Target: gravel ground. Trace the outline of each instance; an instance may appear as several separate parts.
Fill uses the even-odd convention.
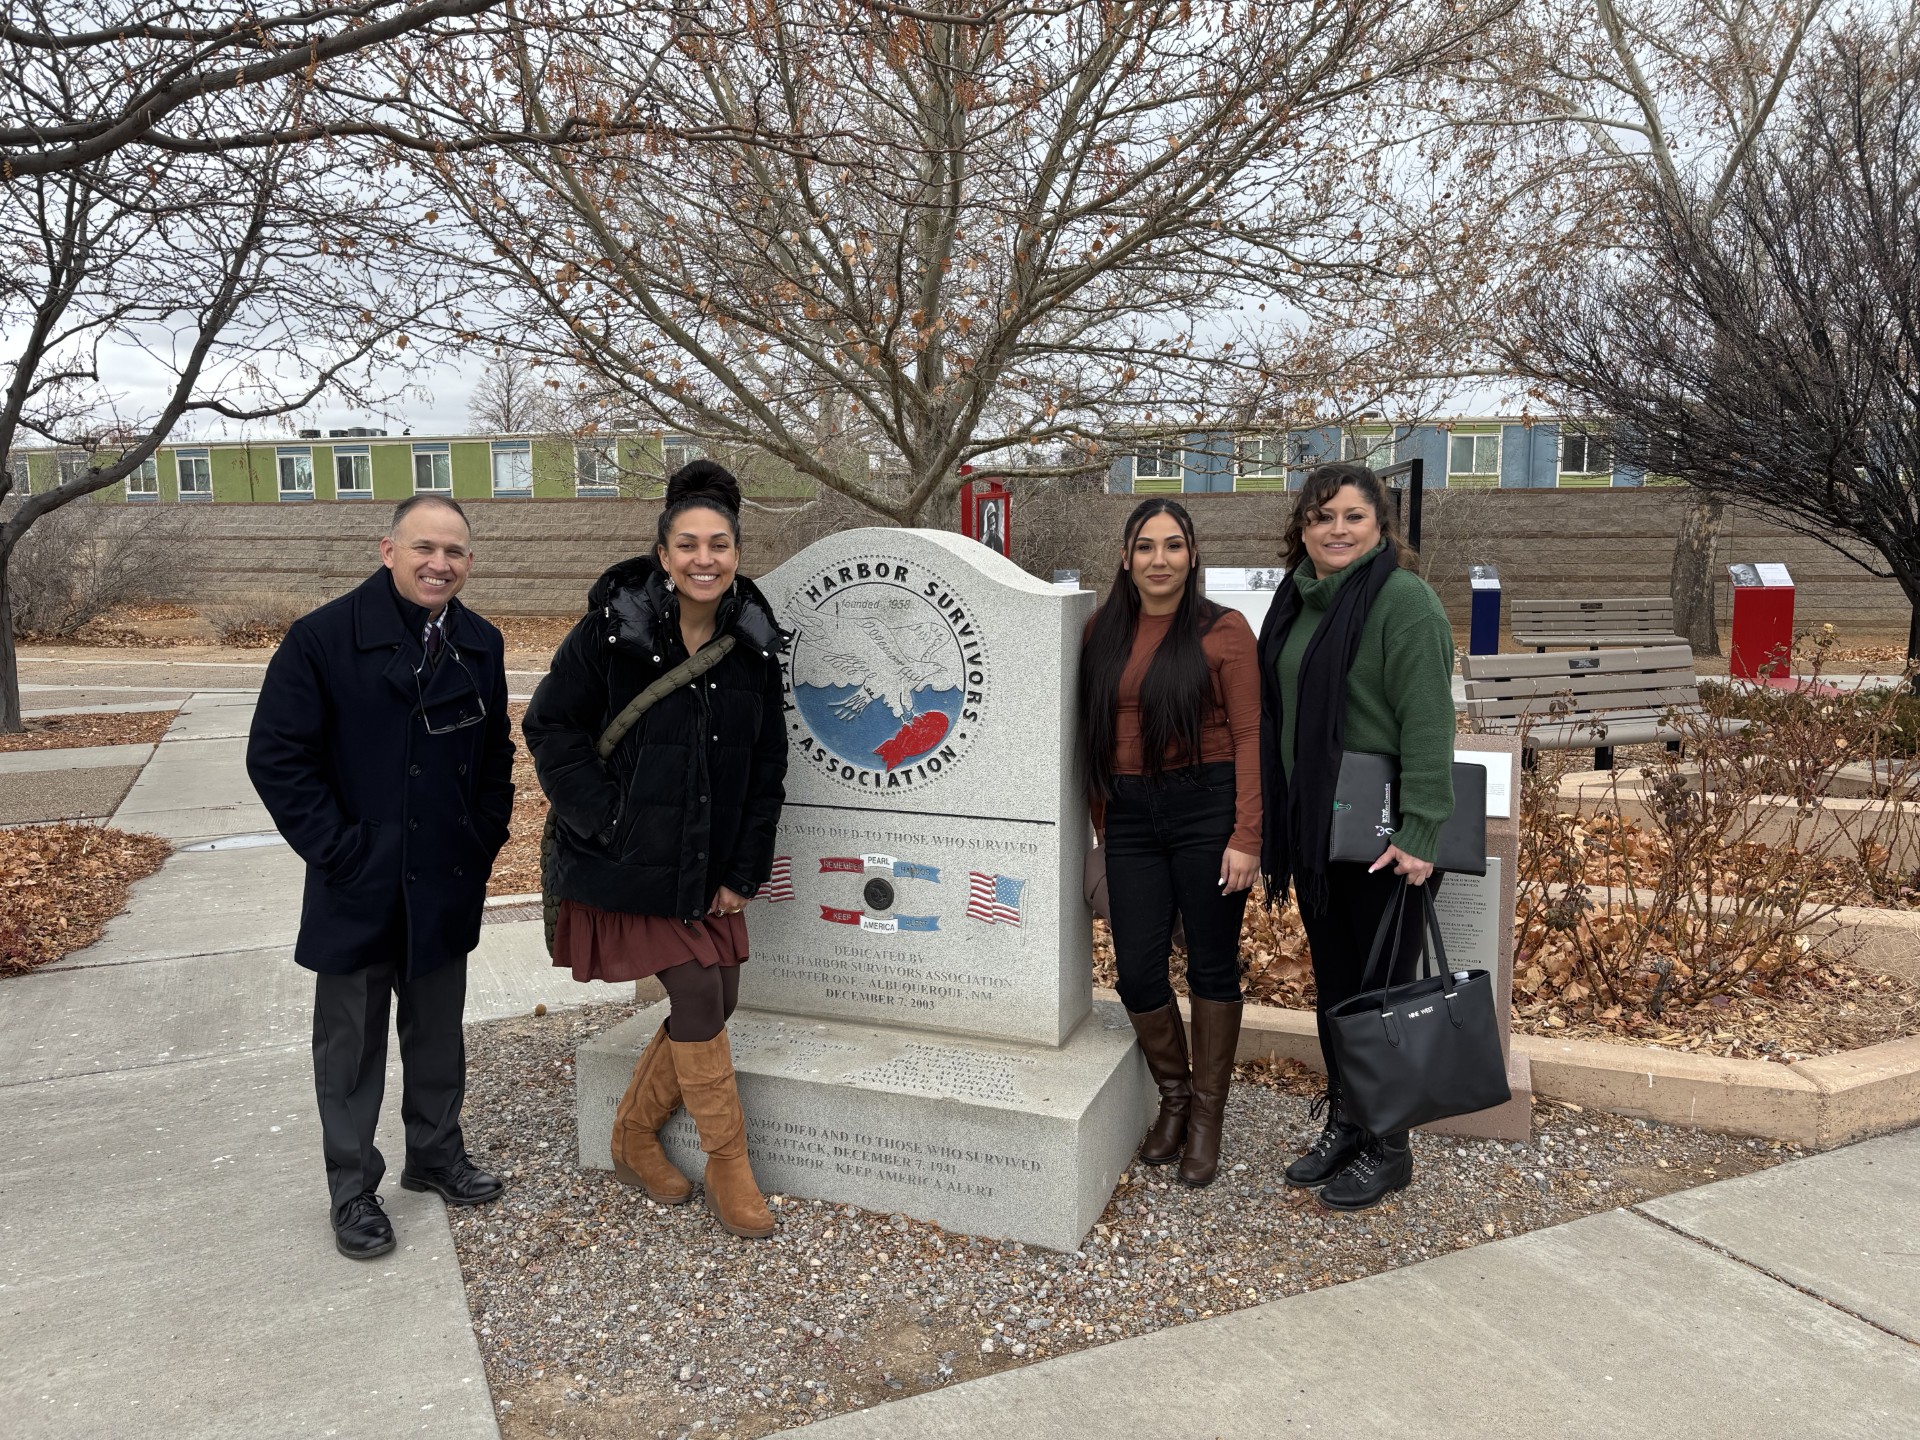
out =
[[[452,1211],[453,1235],[504,1436],[753,1437],[1032,1361],[1344,1281],[1779,1162],[1799,1153],[1791,1146],[1667,1128],[1541,1101],[1530,1145],[1416,1136],[1416,1183],[1400,1198],[1367,1215],[1337,1215],[1282,1183],[1282,1171],[1318,1127],[1308,1118],[1308,1073],[1244,1066],[1229,1105],[1226,1171],[1209,1190],[1185,1190],[1163,1170],[1134,1167],[1081,1250],[1068,1253],[949,1234],[934,1225],[817,1201],[770,1196],[781,1229],[765,1243],[730,1238],[697,1203],[665,1209],[576,1162],[572,1055],[579,1042],[633,1013],[623,1004],[470,1026],[466,1135],[481,1161],[512,1176],[506,1199],[476,1211]]]

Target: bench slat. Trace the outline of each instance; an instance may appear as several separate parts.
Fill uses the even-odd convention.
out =
[[[1700,705],[1697,687],[1686,685],[1663,690],[1641,689],[1605,697],[1598,703],[1575,703],[1574,708],[1557,715],[1552,710],[1553,696],[1516,696],[1468,700],[1467,711],[1470,717],[1515,717],[1532,714],[1545,723],[1559,723],[1589,716],[1605,719],[1635,712],[1660,713],[1667,709],[1699,709]]]
[[[1508,676],[1560,675],[1564,676],[1635,671],[1685,670],[1691,675],[1694,661],[1691,650],[1683,643],[1609,648],[1578,655],[1497,654],[1461,656],[1461,672],[1468,680],[1495,679]]]
[[[1534,613],[1555,615],[1574,614],[1613,614],[1635,612],[1659,612],[1672,613],[1671,597],[1624,597],[1593,600],[1570,599],[1513,599],[1510,612],[1516,615]]]
[[[1588,696],[1597,697],[1593,703],[1605,704],[1622,703],[1611,698],[1615,692],[1680,688],[1697,689],[1692,671],[1674,669],[1650,672],[1604,672],[1587,675],[1475,678],[1464,681],[1465,697],[1468,701],[1509,698],[1570,696],[1580,703]]]
[[[1512,631],[1514,643],[1535,648],[1621,647],[1642,643],[1669,644],[1684,641],[1684,637],[1665,631],[1631,631],[1609,630],[1584,633],[1566,632],[1523,632]]]

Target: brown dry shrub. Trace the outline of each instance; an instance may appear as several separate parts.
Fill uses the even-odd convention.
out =
[[[243,601],[214,607],[208,610],[205,617],[214,628],[219,644],[231,647],[263,649],[277,647],[293,622],[313,608],[309,603],[292,597],[271,593],[261,593],[249,597]]]

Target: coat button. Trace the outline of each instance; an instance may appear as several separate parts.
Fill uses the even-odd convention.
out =
[[[453,876],[458,878],[463,876],[463,867],[455,866],[452,871]]]
[[[706,852],[698,852],[696,858],[704,861],[707,857]]]
[[[703,805],[708,803],[708,796],[702,794],[699,798],[699,803],[703,804]]]
[[[417,875],[416,872],[409,871],[406,878],[408,883],[416,883],[417,879]]]
[[[617,644],[617,635],[610,635],[608,638],[610,645]]]
[[[458,820],[458,824],[463,827],[469,825],[469,818],[465,815],[461,815]]]
[[[418,777],[421,773],[421,767],[417,764],[409,765],[409,775]]]
[[[408,829],[415,832],[419,827],[419,823],[418,819],[410,819],[408,823]]]
[[[463,763],[458,766],[457,773],[462,776],[466,775],[468,771],[468,766]]]

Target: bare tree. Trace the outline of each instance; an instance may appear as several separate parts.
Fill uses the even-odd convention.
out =
[[[0,255],[0,327],[12,349],[0,361],[0,455],[34,442],[61,447],[80,458],[31,494],[13,495],[16,467],[0,470],[0,732],[21,728],[6,564],[24,535],[44,515],[133,475],[175,427],[199,419],[242,423],[288,414],[327,394],[366,404],[406,354],[414,321],[451,298],[432,274],[395,262],[400,237],[432,222],[412,177],[389,161],[402,122],[423,121],[411,144],[477,144],[476,134],[440,134],[442,116],[410,109],[395,89],[369,94],[363,52],[381,45],[402,65],[410,47],[447,46],[498,0],[416,0],[412,3],[162,4],[39,4],[14,6],[0,30]]]
[[[564,413],[565,403],[547,383],[548,376],[532,359],[512,351],[503,351],[487,359],[469,397],[468,413],[472,433],[489,434],[559,431],[573,428]]]
[[[1805,72],[1785,92],[1781,123],[1760,137],[1715,207],[1666,207],[1646,215],[1642,245],[1567,299],[1556,326],[1535,337],[1539,366],[1618,416],[1629,458],[1670,468],[1710,499],[1742,503],[1900,583],[1912,606],[1908,654],[1920,659],[1920,310],[1920,16],[1859,20],[1815,40]]]
[[[1509,370],[1540,384],[1543,396],[1576,414],[1609,415],[1599,396],[1553,371],[1537,338],[1562,323],[1563,297],[1649,240],[1651,216],[1687,214],[1710,226],[1752,175],[1811,31],[1834,0],[1780,0],[1756,4],[1703,0],[1537,0],[1514,11],[1498,40],[1460,73],[1487,81],[1478,106],[1455,107],[1444,118],[1445,131],[1463,144],[1454,169],[1484,205],[1482,240],[1503,262],[1486,273],[1487,284],[1459,289],[1462,332],[1488,334],[1485,316],[1498,317],[1490,347]],[[1718,654],[1712,561],[1721,525],[1722,499],[1701,487],[1683,520],[1671,570],[1676,622],[1699,653]]]
[[[516,95],[462,92],[483,128],[559,135],[561,114],[600,116],[597,140],[515,152],[495,166],[446,157],[439,178],[474,239],[458,257],[498,293],[501,315],[463,314],[466,331],[541,350],[599,386],[606,404],[663,429],[758,449],[885,516],[910,524],[951,504],[961,463],[1009,451],[1095,444],[1118,422],[1172,426],[1279,413],[1278,395],[1313,404],[1353,387],[1372,397],[1397,360],[1390,346],[1340,344],[1335,331],[1400,288],[1413,232],[1453,232],[1451,216],[1398,214],[1377,202],[1397,142],[1398,91],[1508,8],[1507,1],[1279,0],[1271,5],[944,0],[908,7],[879,0],[794,0],[780,5],[638,4],[602,8],[591,38],[529,25],[499,58]],[[1302,338],[1318,316],[1336,328]]]

